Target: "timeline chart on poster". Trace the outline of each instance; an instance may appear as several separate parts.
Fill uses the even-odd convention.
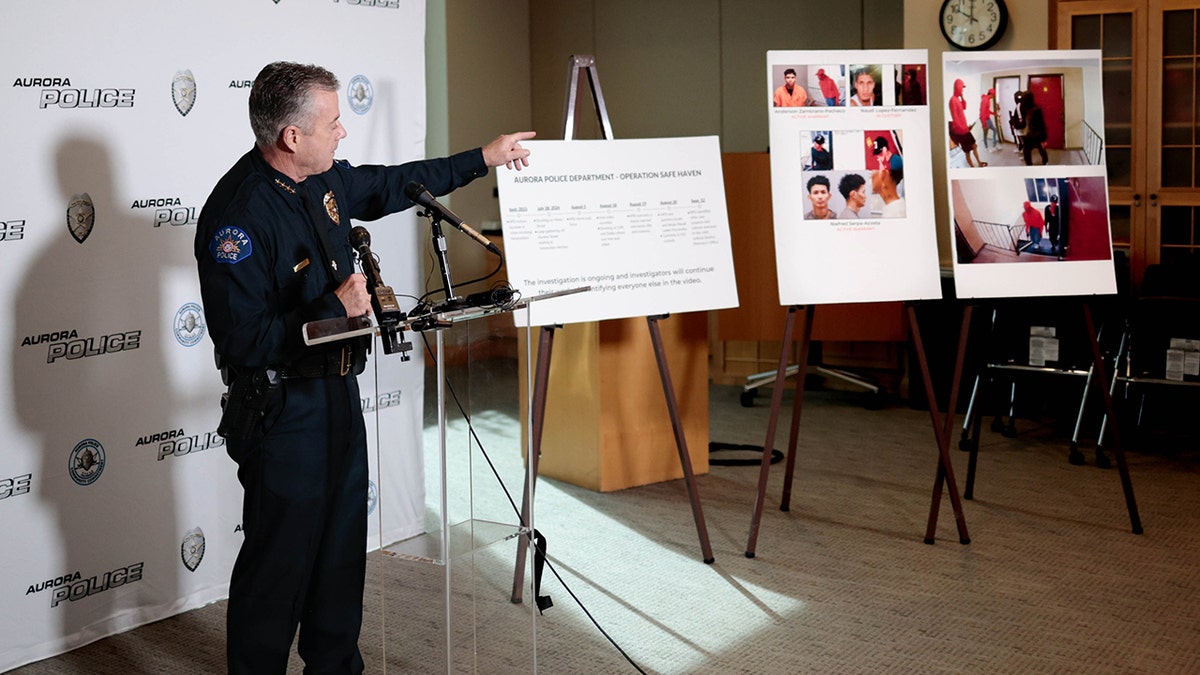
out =
[[[941,286],[933,192],[927,56],[926,50],[837,50],[829,51],[767,51],[767,87],[762,98],[769,116],[772,205],[779,300],[782,305],[875,302],[941,298]]]
[[[529,321],[536,326],[728,308],[738,305],[718,141],[715,136],[660,139],[532,141],[523,144],[531,151],[530,165],[521,171],[499,171],[498,184],[509,282],[525,297],[586,286],[591,290],[531,304]],[[514,320],[524,326],[523,313]]]

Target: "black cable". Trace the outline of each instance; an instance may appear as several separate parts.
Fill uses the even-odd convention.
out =
[[[498,262],[496,268],[484,276],[459,284],[461,286],[468,286],[472,284],[486,280],[496,275],[504,265],[505,261],[503,255],[499,253],[497,253]]]
[[[470,436],[474,440],[514,511],[522,529],[527,530],[526,534],[536,551],[544,557],[546,565],[566,591],[597,629],[638,672],[645,675],[645,671],[636,663],[602,627],[574,592],[569,587],[546,556],[543,538],[540,547],[534,531],[523,519],[520,510],[475,431],[470,417],[466,412],[455,391],[450,380],[446,377],[445,384],[461,415],[467,423]],[[422,332],[422,340],[431,359],[436,363],[437,357],[433,352],[426,334]],[[534,461],[530,458],[526,461]]]
[[[469,286],[476,283],[484,281],[496,275],[504,265],[504,260],[503,255],[497,254],[499,259],[497,266],[489,273],[479,278],[473,279],[458,285],[460,287]],[[419,302],[423,302],[429,297],[438,293],[445,293],[445,288],[437,288],[427,292],[419,298]],[[432,274],[432,269],[429,276],[428,274],[426,280],[426,286],[429,282],[429,278]]]
[[[709,443],[710,458],[708,464],[720,466],[760,466],[762,461],[763,446],[757,446],[750,444],[736,444],[713,441]],[[784,456],[779,449],[772,449],[770,455],[770,464],[775,464],[782,460]],[[746,453],[746,456],[738,457],[713,457],[713,453],[726,452]]]

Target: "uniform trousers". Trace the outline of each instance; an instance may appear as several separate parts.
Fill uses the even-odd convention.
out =
[[[292,642],[299,626],[298,652],[308,674],[342,673],[359,674],[365,669],[357,645],[361,624],[365,573],[368,469],[365,432],[355,375],[284,380],[263,417],[263,437],[228,443],[228,452],[238,465],[238,477],[244,489],[243,526],[245,538],[233,569],[227,615],[227,656],[230,674],[285,674]]]

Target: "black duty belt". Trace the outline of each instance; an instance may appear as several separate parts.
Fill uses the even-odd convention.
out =
[[[343,376],[350,373],[359,374],[365,362],[364,354],[351,343],[345,343],[340,348],[323,350],[318,352],[306,355],[294,363],[278,368],[279,376],[286,379],[303,378],[317,378],[331,376]]]

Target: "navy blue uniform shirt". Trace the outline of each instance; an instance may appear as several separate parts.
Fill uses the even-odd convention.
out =
[[[345,316],[345,309],[334,293],[340,281],[354,271],[353,251],[347,241],[352,219],[370,221],[415,205],[403,193],[410,180],[421,183],[434,195],[443,195],[488,172],[480,148],[439,159],[417,161],[395,166],[353,166],[338,160],[330,170],[296,183],[270,166],[256,147],[243,156],[219,181],[200,212],[194,246],[208,328],[219,354],[230,364],[249,368],[288,365],[305,353],[300,326],[309,321]],[[337,270],[331,268],[316,227],[325,229]]]

